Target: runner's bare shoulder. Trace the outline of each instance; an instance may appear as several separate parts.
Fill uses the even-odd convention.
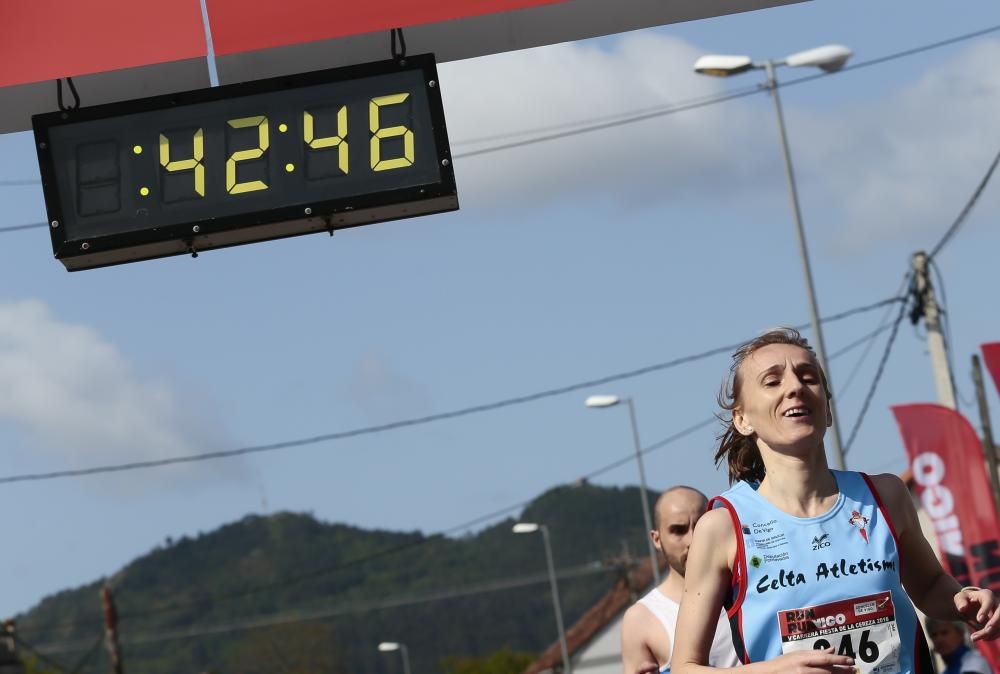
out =
[[[729,511],[724,508],[716,508],[705,513],[696,523],[692,545],[692,550],[697,547],[703,553],[698,557],[706,559],[724,560],[727,566],[731,568],[736,546],[736,540],[733,521]]]

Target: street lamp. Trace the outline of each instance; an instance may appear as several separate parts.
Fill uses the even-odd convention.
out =
[[[516,534],[527,534],[534,533],[540,530],[543,536],[544,546],[557,626],[559,642],[562,656],[564,674],[571,674],[571,670],[559,596],[548,528],[543,524],[520,522],[513,526],[512,531]]]
[[[388,652],[401,651],[401,655],[403,664],[404,674],[410,674],[410,666],[408,652],[406,645],[398,642],[382,642],[378,644],[378,650],[381,652]]]
[[[699,74],[726,77],[753,70],[765,70],[767,78],[766,88],[771,92],[778,124],[788,185],[809,303],[812,330],[815,338],[817,357],[827,377],[827,383],[832,391],[831,371],[827,361],[799,203],[778,89],[778,84],[774,72],[775,66],[784,65],[792,67],[817,67],[828,73],[841,69],[852,55],[852,51],[841,45],[827,45],[793,54],[781,60],[768,60],[762,63],[754,63],[749,56],[713,55],[702,56],[695,62],[694,69]],[[835,467],[842,470],[846,467],[839,429],[839,419],[832,399],[830,405],[832,414],[831,439],[832,450]]]
[[[650,534],[653,529],[651,519],[646,486],[645,473],[633,401],[629,398],[622,399],[614,395],[592,395],[584,401],[588,408],[598,409],[612,407],[624,402],[628,406],[634,445],[634,449],[640,477],[640,493],[646,533],[646,537],[654,582],[654,586],[658,586],[660,582],[660,576],[658,558]]]

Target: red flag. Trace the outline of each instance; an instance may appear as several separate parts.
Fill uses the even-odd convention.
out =
[[[892,407],[905,444],[913,477],[922,506],[933,523],[941,555],[949,571],[961,584],[988,587],[1000,595],[1000,527],[983,458],[980,439],[968,421],[957,411],[936,404],[914,404]],[[994,671],[1000,671],[1000,643],[990,642],[977,644]]]
[[[996,342],[981,345],[985,363],[991,375],[999,394],[1000,392],[1000,342]]]

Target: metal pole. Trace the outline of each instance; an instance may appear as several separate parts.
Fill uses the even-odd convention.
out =
[[[105,645],[109,656],[110,674],[123,674],[123,665],[117,629],[118,625],[117,612],[111,589],[105,584],[100,592],[105,628]]]
[[[776,79],[774,73],[774,61],[768,60],[765,65],[768,80],[767,87],[770,91],[774,102],[794,219],[795,223],[800,255],[809,303],[811,324],[818,360],[825,373],[829,389],[833,391],[831,372],[827,360],[809,259],[794,175]],[[842,471],[847,467],[840,438],[838,417],[834,402],[831,398],[832,424],[830,428],[830,436],[834,467]]]
[[[404,674],[411,674],[408,652],[406,645],[401,643],[400,647],[402,655],[403,663]]]
[[[660,583],[660,576],[658,558],[650,534],[653,529],[650,514],[643,460],[633,400],[630,398],[626,398],[631,425],[635,452],[640,478],[640,491],[645,527],[646,531],[645,536],[648,547],[654,583],[657,587]]]
[[[972,373],[976,390],[978,404],[983,435],[982,442],[989,472],[995,507],[1000,513],[1000,476],[998,476],[997,455],[992,433],[992,429],[983,381],[981,364],[978,354],[973,354],[972,359],[973,368]]]
[[[564,674],[571,674],[571,669],[559,597],[556,577],[550,540],[548,530],[545,525],[540,525],[541,532],[542,531],[552,595],[556,619],[559,640],[563,664]]]

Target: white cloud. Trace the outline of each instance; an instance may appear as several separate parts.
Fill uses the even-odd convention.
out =
[[[356,405],[364,413],[371,423],[384,423],[389,420],[420,416],[430,414],[433,408],[430,394],[423,386],[395,368],[383,357],[371,352],[366,352],[360,356],[346,382],[343,393],[345,399]]]
[[[846,110],[803,116],[808,143],[801,143],[802,168],[816,180],[827,182],[823,192],[840,214],[839,243],[844,253],[894,239],[909,238],[933,244],[958,214],[979,182],[1000,145],[1000,74],[976,64],[995,62],[1000,56],[1000,41],[983,40],[924,73],[917,82],[881,98]],[[1000,189],[992,184],[979,203],[978,210],[995,209],[1000,203]]]
[[[717,194],[719,180],[741,187],[755,171],[757,136],[752,132],[759,116],[751,109],[727,105],[709,107],[568,138],[455,161],[461,197],[470,204],[508,207],[512,202],[545,201],[583,192],[628,203],[688,195]],[[591,43],[570,43],[441,65],[441,78],[454,154],[506,142],[493,140],[469,144],[463,140],[553,126],[689,101],[727,90],[718,80],[694,74],[691,66],[702,52],[677,38],[650,32],[628,34],[613,43],[612,50],[603,50]]]
[[[805,108],[785,102],[796,166],[802,186],[807,220],[823,228],[812,241],[835,245],[845,254],[895,239],[933,242],[963,206],[1000,145],[1000,74],[979,65],[1000,59],[1000,41],[982,40],[927,71],[918,81],[893,88],[890,81],[877,97],[830,109]],[[461,198],[467,206],[500,208],[558,200],[610,199],[629,206],[650,206],[685,198],[718,200],[720,193],[737,208],[758,207],[762,197],[783,209],[787,202],[772,110],[760,98],[733,101],[607,130],[456,161]],[[442,83],[454,153],[505,143],[504,139],[465,144],[463,139],[562,125],[652,106],[674,104],[754,83],[753,76],[729,83],[693,74],[690,66],[704,50],[660,33],[643,32],[624,35],[605,50],[588,43],[571,43],[441,65]],[[982,209],[1000,205],[999,187],[983,197]]]
[[[73,468],[190,454],[223,448],[224,434],[202,414],[195,412],[179,391],[164,382],[140,377],[116,348],[91,328],[58,321],[41,300],[0,303],[0,419],[9,420],[31,443],[33,451],[46,458],[43,464],[54,469]],[[142,473],[174,474],[170,469]]]

